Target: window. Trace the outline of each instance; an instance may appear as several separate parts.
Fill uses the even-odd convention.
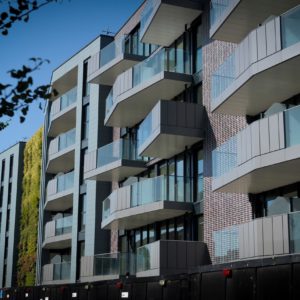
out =
[[[167,226],[166,221],[165,221],[161,223],[160,230],[160,240],[166,240],[167,238]]]
[[[13,165],[14,157],[12,154],[10,157],[9,173],[9,178],[12,178],[13,174]]]
[[[266,207],[268,216],[281,214],[290,212],[290,202],[288,198],[280,196],[274,198],[273,197],[269,198],[266,199],[267,203],[266,201],[267,206]]]
[[[183,240],[185,239],[184,228],[185,227],[184,224],[184,218],[180,217],[182,218],[177,219],[176,226],[176,239],[179,240]]]
[[[89,104],[84,106],[83,105],[83,109],[82,126],[83,127],[82,134],[82,139],[84,140],[88,139],[89,127],[90,114],[89,109]]]
[[[86,97],[90,95],[90,85],[87,80],[88,74],[88,60],[84,62],[83,69],[83,97]]]
[[[1,183],[5,182],[4,181],[5,169],[5,160],[2,160],[1,175]]]
[[[80,231],[84,231],[85,230],[86,222],[86,212],[87,200],[87,196],[88,195],[84,194],[80,196]]]
[[[204,218],[203,216],[199,216],[197,219],[197,239],[198,241],[202,241],[203,243],[204,239]]]
[[[194,53],[193,52],[194,60],[194,64],[193,62],[194,68],[194,73],[197,73],[202,70],[202,41],[201,28],[201,24],[199,24],[195,29],[193,33]]]
[[[136,230],[135,233],[135,247],[136,249],[140,247],[141,245],[141,234],[140,230]]]
[[[196,194],[196,201],[202,201],[203,199],[203,178],[204,180],[203,173],[203,150],[199,150],[197,154],[197,177]]]
[[[8,205],[12,204],[11,203],[12,193],[12,182],[9,183],[8,194]]]

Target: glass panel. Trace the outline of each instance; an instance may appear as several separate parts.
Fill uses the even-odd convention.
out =
[[[155,234],[154,225],[150,225],[149,228],[149,243],[151,243],[155,241]]]
[[[195,69],[195,73],[196,73],[202,70],[202,38],[201,29],[201,25],[198,25],[196,29],[194,35],[195,33],[195,39],[194,37],[195,45],[195,53],[194,57],[195,57],[194,65]]]
[[[65,280],[70,279],[70,271],[71,263],[69,262],[63,262],[65,263],[54,264],[53,267],[54,267],[53,274],[53,280]]]
[[[124,37],[123,37],[112,42],[102,49],[100,53],[100,67],[104,66],[105,65],[123,53],[124,53]]]
[[[300,251],[300,213],[293,213],[289,215],[289,224],[290,248],[291,246],[290,252],[293,253],[299,253]]]
[[[156,269],[159,264],[159,256],[153,254],[158,253],[159,253],[159,251],[158,247],[160,247],[160,243],[159,242],[155,242],[144,246],[137,249],[137,272],[145,271],[147,270]]]
[[[200,150],[199,152],[198,150],[197,165],[197,201],[202,201],[203,199],[203,179],[204,181],[203,172],[203,150]]]
[[[75,142],[76,129],[75,128],[63,134],[58,137],[59,139],[59,143],[58,150],[60,151],[74,144]]]
[[[299,132],[300,128],[300,105],[285,111],[285,126],[286,142],[286,146],[289,147],[300,144],[300,136]]]
[[[77,98],[77,87],[74,87],[74,88],[70,90],[64,94],[60,97],[60,110],[62,110],[66,108],[72,104],[76,102]]]
[[[135,150],[136,148],[136,144],[131,141],[123,139],[120,139],[104,146],[98,149],[97,160],[97,167],[101,167],[111,163],[122,159],[133,160],[142,160],[142,158],[138,156],[137,155]]]
[[[176,200],[179,202],[184,202],[185,198],[184,200],[184,157],[181,157],[177,159],[176,165],[177,169],[176,168],[177,173],[176,180]]]
[[[300,24],[300,8],[296,7],[281,16],[281,23],[282,43],[282,47],[285,48],[295,44],[299,42],[300,40],[300,34],[299,30]]]
[[[140,21],[141,27],[141,32],[145,32],[152,17],[155,12],[159,6],[160,2],[161,1],[153,0],[148,0],[142,12],[141,17],[141,23]]]
[[[221,18],[225,11],[233,1],[231,0],[213,0],[211,1],[210,18],[210,25],[211,27]]]
[[[288,198],[283,197],[279,196],[274,199],[268,199],[267,202],[267,214],[268,216],[282,214],[291,212],[290,211],[290,202]]]
[[[177,224],[176,228],[177,240],[184,240],[184,220],[185,219],[181,218],[177,220],[176,224]]]
[[[55,223],[55,235],[60,235],[70,233],[72,230],[72,216],[68,216],[70,217],[61,218],[56,220]]]
[[[171,240],[175,240],[175,227],[174,222],[173,220],[169,220],[168,227],[168,239]]]
[[[72,172],[62,175],[58,176],[57,179],[57,191],[58,193],[73,188],[74,182],[74,173],[72,170]]]
[[[136,230],[135,233],[135,242],[136,248],[140,247],[141,245],[141,235],[140,230]]]
[[[160,240],[166,240],[167,238],[167,229],[166,222],[162,222],[160,228]]]
[[[148,232],[146,227],[142,229],[142,245],[146,245],[148,242]]]

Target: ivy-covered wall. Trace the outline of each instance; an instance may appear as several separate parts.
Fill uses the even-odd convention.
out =
[[[40,128],[30,140],[26,144],[24,152],[24,172],[22,186],[21,220],[20,221],[20,234],[19,251],[17,276],[18,286],[29,286],[34,285],[35,281],[36,254],[37,250],[38,218],[39,209],[40,189],[41,158],[42,154],[42,128]]]

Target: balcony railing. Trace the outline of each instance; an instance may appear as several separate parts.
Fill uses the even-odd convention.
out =
[[[70,90],[64,94],[57,100],[54,101],[51,108],[50,117],[50,122],[53,118],[53,116],[54,116],[61,111],[62,111],[71,105],[76,102],[77,98],[77,87],[74,87],[74,88]]]
[[[135,274],[136,270],[136,261],[134,253],[123,253],[117,252],[119,253],[112,253],[95,255],[94,260],[94,276],[120,275],[126,275],[126,273],[130,273],[131,275]]]
[[[217,70],[213,73],[212,80],[212,102],[215,103],[219,96],[229,88],[245,71],[249,69],[251,65],[264,58],[264,57],[253,59],[253,57],[257,57],[256,48],[254,49],[255,53],[252,53],[253,49],[249,48],[243,63],[240,58],[241,52],[245,57],[245,50],[238,46]],[[279,34],[281,42],[281,50],[282,50],[300,42],[300,33],[298,29],[300,25],[300,6],[297,7],[280,16],[280,30]],[[216,8],[211,10],[213,15],[220,15],[226,8],[229,4],[230,0],[214,0],[212,4]],[[245,46],[247,46],[246,40],[248,36],[245,40]],[[243,41],[240,45],[244,45]]]
[[[58,150],[59,151],[63,150],[67,148],[75,143],[76,131],[75,127],[74,129],[71,130],[65,133],[60,136],[59,135]]]
[[[191,183],[191,179],[187,179],[186,178],[184,182],[184,177],[176,176],[168,176],[163,175],[156,177],[147,179],[134,183],[129,186],[126,186],[117,190],[113,191],[111,195],[103,201],[103,220],[107,219],[110,215],[119,210],[124,209],[129,209],[135,207],[162,201],[184,202],[185,200],[189,202],[192,200],[186,197],[185,196],[184,186],[189,187],[189,183]],[[118,193],[123,189],[129,189],[130,201],[127,205],[120,205],[119,200]],[[190,194],[191,196],[191,191],[186,190],[186,194]]]
[[[98,149],[97,158],[97,167],[102,167],[109,164],[119,160],[143,160],[143,158],[138,156],[137,154],[137,150],[136,145],[135,143],[129,140],[125,139],[119,139]]]
[[[238,135],[231,137],[227,142],[216,148],[213,152],[213,177],[217,178],[222,176],[229,172],[238,166],[239,157],[241,154],[238,150]],[[284,128],[285,144],[285,148],[291,147],[300,144],[300,137],[299,133],[300,127],[300,106],[297,106],[283,111],[284,118],[284,122],[283,126]]]
[[[69,189],[73,188],[74,182],[74,172],[71,172],[66,174],[58,176],[57,179],[57,193],[68,190]]]
[[[157,8],[159,6],[160,2],[156,0],[147,0],[146,4],[142,12],[141,17],[141,32],[143,33],[147,29],[148,25],[149,22],[153,13]]]
[[[69,280],[70,278],[71,263],[69,262],[64,262],[62,263],[58,263],[53,265],[53,280]]]
[[[131,83],[130,87],[126,87],[129,89],[136,87],[146,82],[152,78],[156,75],[162,72],[168,72],[186,74],[190,75],[190,67],[185,64],[186,59],[184,58],[189,57],[189,52],[182,49],[174,49],[170,50],[162,49],[156,53],[152,56],[136,65],[132,69],[131,75],[132,77],[130,81]],[[118,95],[120,92],[118,88],[113,87],[106,100],[106,116],[109,115],[114,104],[118,103]],[[169,51],[176,51],[176,55],[177,59],[175,63],[175,55],[173,60],[169,54]],[[116,84],[119,84],[117,78]],[[118,78],[123,75],[122,73]]]
[[[61,235],[69,233],[73,232],[72,231],[72,216],[68,216],[70,217],[66,217],[59,219],[55,220],[55,236]]]
[[[281,215],[276,215],[268,217],[256,219],[250,222],[232,226],[215,232],[213,234],[215,263],[224,263],[238,260],[259,258],[265,256],[284,255],[300,253],[300,233],[298,229],[300,224],[300,213],[298,212]]]

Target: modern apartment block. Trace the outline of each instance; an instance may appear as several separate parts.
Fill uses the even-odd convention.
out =
[[[16,283],[19,235],[19,226],[22,190],[23,164],[23,157],[25,142],[20,142],[0,153],[0,287],[13,287]]]
[[[298,166],[300,138],[298,132],[300,116],[298,83],[300,44],[300,1],[200,0],[146,0],[129,19],[115,36],[100,36],[53,72],[52,85],[60,94],[49,102],[46,116],[43,164],[42,199],[40,209],[38,284],[86,282],[117,278],[123,275],[132,275],[137,277],[160,276],[190,272],[202,265],[299,252],[299,178]]]

